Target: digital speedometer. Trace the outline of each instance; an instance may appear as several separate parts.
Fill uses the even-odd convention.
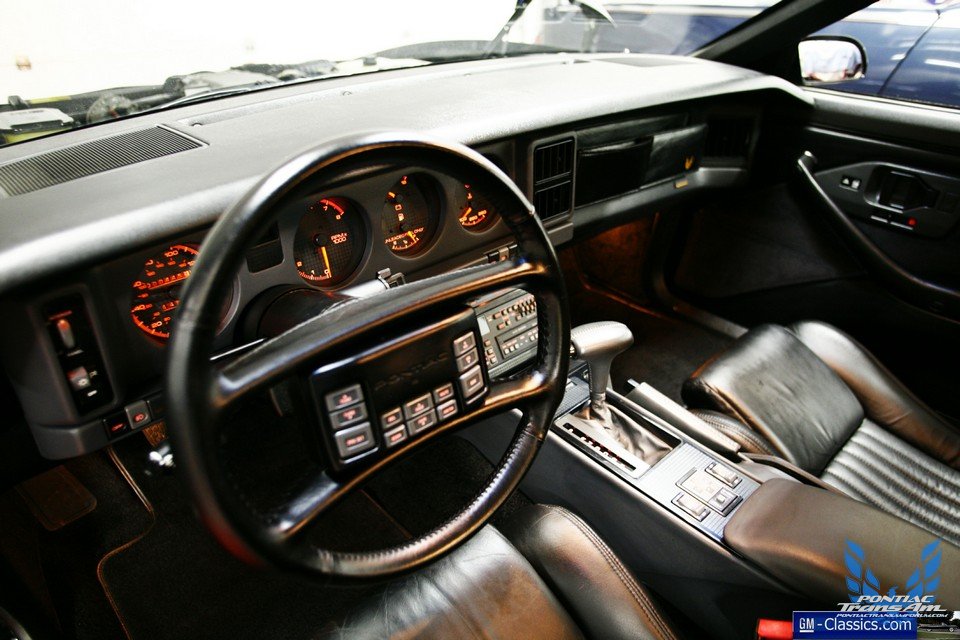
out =
[[[176,310],[180,302],[180,293],[184,284],[189,277],[198,254],[197,246],[190,244],[177,244],[147,259],[138,277],[131,285],[134,291],[131,314],[134,324],[148,335],[164,340],[170,337],[170,327]]]

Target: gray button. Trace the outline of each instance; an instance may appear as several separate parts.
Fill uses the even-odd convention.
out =
[[[477,351],[475,348],[458,357],[456,362],[458,371],[462,372],[477,364],[479,360]]]
[[[363,400],[363,397],[360,385],[356,384],[330,393],[325,396],[325,402],[328,411],[335,411],[357,403]]]
[[[437,424],[437,418],[436,414],[432,409],[426,413],[424,413],[408,422],[408,426],[411,434],[417,434]]]
[[[141,427],[151,422],[151,414],[147,403],[144,399],[130,404],[125,407],[125,411],[131,428],[136,428]]]
[[[401,409],[397,407],[383,414],[381,418],[381,425],[384,430],[390,429],[402,423],[403,417]]]
[[[706,471],[726,484],[731,487],[735,487],[739,484],[741,480],[740,476],[728,468],[715,462],[706,467]]]
[[[431,394],[428,393],[413,399],[404,404],[404,414],[408,422],[413,418],[430,410],[433,409],[433,404]]]
[[[384,433],[384,440],[387,448],[391,448],[408,439],[408,435],[405,427],[402,423],[399,427]]]
[[[438,404],[454,398],[454,391],[452,383],[447,383],[433,390],[433,395],[434,401]]]
[[[454,416],[458,413],[458,408],[456,399],[452,399],[437,406],[437,411],[440,421],[444,421]]]
[[[365,405],[361,403],[330,414],[331,421],[334,429],[338,430],[367,419],[367,413]]]
[[[455,356],[460,356],[476,346],[474,333],[470,332],[459,337],[453,341],[453,348]]]
[[[709,511],[707,507],[695,498],[682,492],[672,501],[684,511],[693,517],[698,520],[703,520]]]
[[[709,503],[709,505],[717,510],[723,515],[725,515],[731,511],[733,507],[741,501],[741,498],[727,489],[721,489],[713,498]]]
[[[337,446],[341,459],[347,459],[371,449],[375,446],[372,430],[369,423],[362,423],[362,424],[346,429],[335,434],[335,438]]]
[[[470,398],[483,389],[484,385],[483,374],[478,364],[459,376],[459,382],[462,393],[465,398]]]

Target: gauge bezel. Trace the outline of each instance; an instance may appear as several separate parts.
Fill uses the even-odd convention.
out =
[[[322,193],[306,197],[297,205],[298,209],[301,204],[305,207],[324,201],[339,201],[347,205],[346,209],[354,213],[359,221],[357,229],[361,239],[361,246],[350,271],[340,279],[332,283],[328,283],[305,276],[297,265],[299,258],[297,251],[297,242],[300,232],[300,226],[304,218],[312,213],[308,210],[303,212],[296,220],[293,231],[290,247],[293,269],[301,281],[312,287],[322,290],[337,290],[350,284],[364,265],[370,254],[371,244],[370,216],[366,209],[354,198],[336,193],[332,194]]]
[[[455,213],[459,227],[468,233],[477,235],[485,233],[495,227],[500,215],[487,203],[488,212],[483,221],[475,225],[469,226],[464,224],[462,218],[462,213],[467,202],[474,201],[482,201],[483,195],[475,193],[475,190],[466,184],[459,183],[458,189],[456,195],[456,211]],[[472,196],[471,200],[467,198],[468,194]]]
[[[383,229],[383,218],[388,201],[386,192],[383,197],[379,216],[380,226],[379,241],[390,255],[401,260],[407,260],[420,258],[436,245],[444,230],[447,213],[447,205],[448,195],[440,181],[435,175],[411,166],[409,169],[396,173],[396,178],[389,189],[395,189],[397,184],[405,177],[417,185],[426,202],[429,226],[424,229],[429,229],[428,238],[418,242],[413,250],[398,252],[389,245]]]

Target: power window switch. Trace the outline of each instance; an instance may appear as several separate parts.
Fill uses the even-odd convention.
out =
[[[741,477],[732,470],[723,465],[713,462],[706,467],[706,471],[730,487],[736,487],[741,481]]]
[[[683,511],[698,521],[702,521],[710,511],[708,507],[692,496],[686,493],[681,492],[671,501]]]

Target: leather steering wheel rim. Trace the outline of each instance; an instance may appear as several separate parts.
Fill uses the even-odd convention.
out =
[[[169,426],[179,469],[193,495],[202,521],[224,547],[246,562],[257,565],[270,564],[315,575],[356,578],[388,576],[416,568],[453,549],[480,528],[517,487],[543,442],[563,393],[566,376],[570,326],[562,274],[553,247],[531,204],[503,172],[481,155],[460,144],[433,141],[416,135],[375,134],[333,141],[299,155],[264,177],[218,220],[205,239],[182,299],[168,351],[166,387]],[[422,437],[423,442],[487,416],[517,407],[524,412],[510,445],[484,487],[471,502],[437,529],[399,546],[370,552],[342,552],[314,547],[300,533],[314,518],[356,486],[406,452],[394,453],[347,479],[335,479],[325,472],[288,501],[284,509],[269,513],[255,512],[221,466],[217,453],[217,426],[225,411],[242,398],[316,366],[331,349],[393,324],[399,318],[416,317],[512,286],[532,292],[537,303],[539,335],[537,357],[531,371],[493,382],[479,407]],[[482,193],[515,236],[518,256],[499,263],[476,266],[416,281],[372,296],[340,304],[262,344],[225,366],[210,361],[223,298],[243,262],[244,255],[285,201],[371,171],[373,167],[414,166],[455,176],[468,176],[473,188]]]

